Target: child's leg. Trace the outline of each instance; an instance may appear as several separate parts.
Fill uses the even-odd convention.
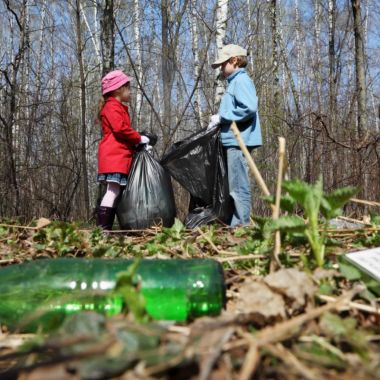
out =
[[[119,195],[120,193],[120,184],[112,182],[108,182],[107,185],[107,189],[105,194],[102,199],[100,206],[103,207],[114,207],[115,203],[115,201]]]
[[[243,153],[240,149],[231,147],[227,149],[227,162],[228,170],[229,192],[234,201],[234,213],[230,225],[235,226],[241,224],[249,224],[250,220],[251,206],[251,189],[247,163]]]
[[[120,193],[120,186],[118,183],[109,182],[107,185],[107,189],[105,194],[97,211],[97,226],[107,230],[111,230],[113,225],[116,210],[115,206],[115,202]]]

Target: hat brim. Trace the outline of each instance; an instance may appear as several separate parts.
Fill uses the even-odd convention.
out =
[[[229,57],[228,59],[218,60],[211,64],[211,67],[214,69],[218,68],[220,66],[225,62],[228,61]]]
[[[126,75],[124,77],[116,83],[102,91],[102,95],[104,95],[111,92],[116,90],[126,84],[130,82],[131,82],[132,78]]]

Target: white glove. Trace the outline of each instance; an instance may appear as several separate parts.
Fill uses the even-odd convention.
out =
[[[153,149],[153,146],[152,146],[148,144],[147,144],[144,146],[144,150],[150,153],[152,153]]]
[[[211,129],[219,124],[220,124],[221,119],[219,114],[215,114],[210,117],[210,121],[208,125],[207,130]]]
[[[149,138],[143,135],[142,134],[141,139],[139,144],[149,144],[150,140]]]

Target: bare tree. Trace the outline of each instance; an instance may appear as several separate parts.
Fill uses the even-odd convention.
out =
[[[5,115],[0,115],[0,119],[3,126],[1,136],[1,140],[2,144],[5,149],[3,154],[5,166],[5,171],[4,176],[5,182],[9,187],[11,194],[10,198],[7,200],[10,204],[12,211],[17,215],[19,214],[20,200],[20,193],[19,182],[17,176],[16,158],[17,154],[14,149],[15,145],[14,130],[17,123],[16,116],[18,112],[17,104],[18,98],[18,75],[21,68],[21,64],[28,48],[27,21],[26,14],[28,5],[27,0],[23,0],[18,10],[14,8],[9,0],[4,0],[7,9],[16,23],[17,27],[19,44],[17,51],[6,70],[2,69],[2,73],[5,79],[7,91],[6,103],[7,107]],[[6,205],[2,206],[7,209]]]
[[[115,30],[114,7],[114,0],[101,0],[101,3],[103,3],[103,7],[101,9],[101,43],[103,63],[102,72],[102,76],[106,75],[106,74],[114,69],[115,47]]]
[[[356,82],[357,100],[358,112],[357,117],[358,135],[361,140],[367,127],[366,83],[365,74],[365,64],[364,41],[364,37],[363,24],[361,18],[361,0],[351,0],[354,23],[355,49],[355,60]]]
[[[170,0],[161,0],[161,14],[162,22],[161,27],[162,49],[162,56],[161,60],[162,72],[163,101],[164,105],[163,112],[163,127],[162,134],[165,146],[167,146],[170,138],[173,118],[172,111],[172,92],[175,75],[177,68],[176,62],[177,56],[177,51],[179,43],[180,31],[182,24],[182,20],[188,5],[189,0],[185,0],[178,9],[173,9],[173,2]]]

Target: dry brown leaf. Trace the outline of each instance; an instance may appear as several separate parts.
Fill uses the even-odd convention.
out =
[[[340,272],[334,269],[330,269],[318,268],[313,272],[313,279],[318,282],[325,279],[336,277],[341,277],[342,275]]]
[[[20,376],[20,380],[80,380],[80,376],[77,374],[72,374],[67,371],[65,364],[58,364],[56,365],[46,366],[37,368],[28,373],[25,373]]]
[[[37,222],[36,228],[39,229],[43,228],[50,224],[51,222],[51,220],[41,217],[43,218],[39,218]]]
[[[260,326],[277,321],[283,320],[286,316],[285,303],[281,295],[274,293],[265,283],[252,281],[244,284],[243,285],[240,290],[240,296],[236,304],[236,311],[245,314],[249,314],[252,321]]]
[[[283,269],[268,275],[264,278],[264,282],[272,289],[284,296],[291,309],[296,310],[303,309],[306,305],[308,300],[311,299],[315,292],[315,287],[309,276],[295,268],[286,268],[288,269]]]

